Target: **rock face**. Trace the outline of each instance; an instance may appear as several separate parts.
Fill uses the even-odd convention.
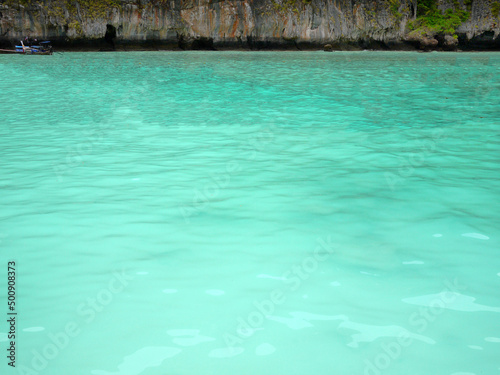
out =
[[[417,0],[155,0],[151,1],[143,0],[0,0],[0,46],[10,46],[29,34],[34,37],[52,40],[56,48],[123,49],[143,48],[156,49],[321,49],[328,43],[335,49],[386,49],[439,48],[500,49],[500,19],[492,4],[492,0],[472,0],[471,17],[457,29],[459,35],[452,40],[444,35],[442,39],[416,38],[407,38],[409,21],[415,18],[417,11]],[[439,0],[439,4],[445,9],[450,6],[451,0]]]

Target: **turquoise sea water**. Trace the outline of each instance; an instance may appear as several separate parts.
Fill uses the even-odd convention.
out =
[[[1,374],[84,375],[314,374],[379,375],[402,374],[487,375],[500,373],[499,141],[500,53],[479,54],[386,52],[293,53],[289,52],[136,52],[132,53],[67,53],[50,56],[0,56],[0,195],[0,295],[1,309],[0,342],[3,354],[8,353],[7,261],[16,261],[16,370],[2,354]]]

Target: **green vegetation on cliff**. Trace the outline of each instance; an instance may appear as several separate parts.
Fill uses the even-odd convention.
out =
[[[498,1],[492,1],[491,8],[491,12],[493,16],[493,17],[498,18],[500,13],[500,2]]]
[[[453,0],[453,8],[450,8],[443,12],[438,7],[438,0],[417,0],[417,17],[414,21],[410,22],[409,27],[412,32],[409,34],[433,37],[435,35],[445,35],[447,34],[456,37],[456,30],[463,22],[467,21],[470,16],[470,11],[472,0],[465,0],[464,5],[466,9],[456,0]]]
[[[456,30],[461,24],[469,19],[470,15],[470,8],[472,4],[472,0],[468,0],[464,1],[465,10],[457,0],[453,0],[453,8],[448,9],[444,12],[439,9],[437,0],[417,0],[417,17],[414,21],[410,22],[409,27],[412,32],[409,34],[433,37],[435,35],[445,35],[447,34],[456,37]]]
[[[399,11],[401,4],[400,0],[389,0],[389,8],[392,14],[396,19],[397,20],[401,19],[402,15]]]
[[[291,12],[295,13],[298,17],[304,8],[304,6],[310,4],[313,0],[273,0],[272,6],[275,11],[285,14]]]

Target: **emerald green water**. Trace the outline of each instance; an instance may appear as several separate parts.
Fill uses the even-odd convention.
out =
[[[69,53],[51,56],[0,56],[0,95],[1,205],[0,218],[1,304],[0,347],[8,353],[7,261],[16,261],[16,369],[9,367],[5,354],[0,365],[2,374],[92,375],[305,374],[346,374],[353,375],[406,374],[487,375],[500,373],[500,353],[499,160],[500,54],[348,52],[331,53],[237,52],[139,52],[135,53]]]

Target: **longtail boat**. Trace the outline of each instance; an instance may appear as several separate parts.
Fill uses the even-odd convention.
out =
[[[16,45],[14,50],[0,49],[0,53],[12,53],[16,54],[35,55],[53,55],[52,45],[51,47],[50,41],[46,41],[42,42],[38,45],[25,46],[21,40],[21,45]]]

